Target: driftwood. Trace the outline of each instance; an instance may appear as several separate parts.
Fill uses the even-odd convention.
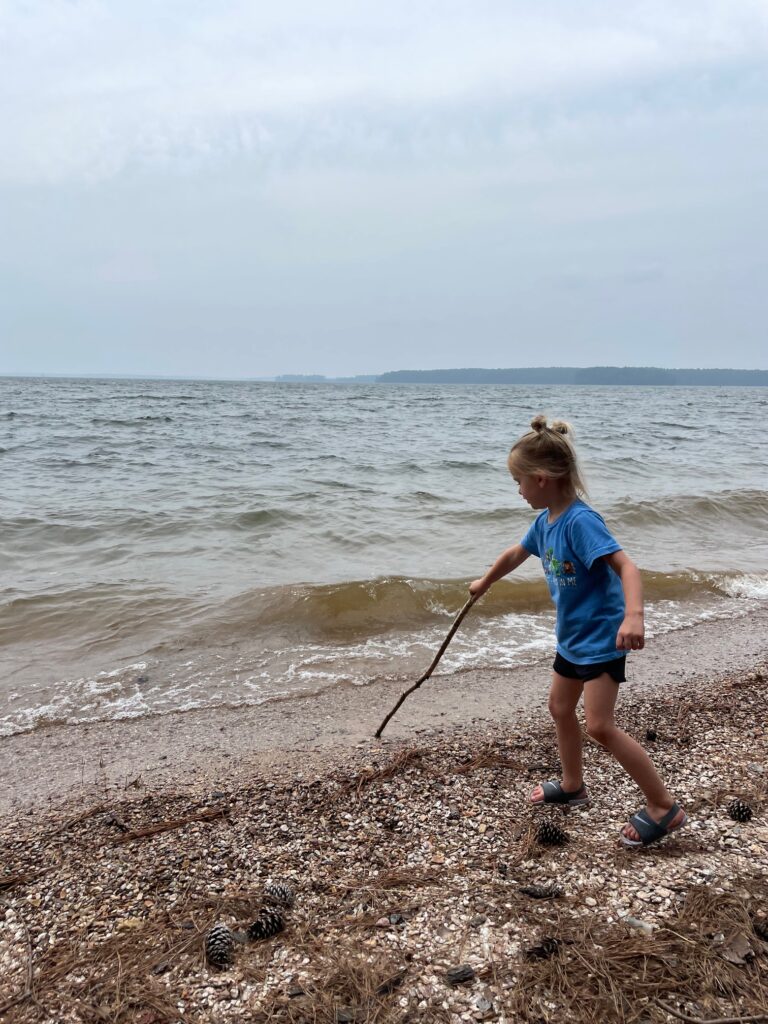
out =
[[[228,815],[228,808],[212,808],[180,818],[167,820],[145,828],[127,832],[118,837],[114,841],[116,845],[147,837],[182,827],[187,824],[198,821],[210,821]]]
[[[403,693],[396,704],[384,719],[375,734],[375,738],[380,738],[388,723],[398,710],[408,696],[422,685],[430,676],[440,660],[463,619],[476,600],[476,595],[471,595],[457,616],[443,643],[429,667],[413,686]]]

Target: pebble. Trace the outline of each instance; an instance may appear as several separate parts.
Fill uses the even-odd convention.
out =
[[[623,918],[623,923],[630,927],[644,932],[650,934],[659,927],[656,923],[644,921],[633,916],[628,915]]]
[[[471,981],[475,978],[475,970],[467,963],[449,968],[446,974],[446,979],[450,985],[455,985],[462,984]]]

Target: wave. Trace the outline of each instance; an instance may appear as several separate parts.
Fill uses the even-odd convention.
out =
[[[439,504],[444,504],[450,499],[446,496],[434,493],[430,491],[422,490],[415,491],[398,496],[398,501],[410,501],[414,500],[420,503]]]
[[[346,582],[335,585],[285,588],[259,616],[259,622],[265,625],[280,626],[290,622],[294,629],[317,636],[368,635],[394,630],[411,630],[417,626],[440,622],[456,614],[468,597],[466,581],[413,580],[403,577],[389,577],[375,580]],[[537,612],[548,608],[550,604],[549,594],[543,580],[510,582],[502,581],[483,599],[482,614],[491,616],[507,614],[511,610]]]
[[[176,628],[199,611],[190,600],[160,590],[117,584],[97,584],[56,590],[30,595],[3,594],[4,599],[0,604],[0,647],[46,641],[59,638],[83,644],[90,649],[109,646],[141,632],[156,631],[159,636],[168,628]]]
[[[307,637],[372,636],[394,630],[408,630],[449,620],[467,600],[467,583],[463,580],[414,580],[402,576],[334,584],[285,586],[249,591],[214,604],[182,598],[162,588],[140,589],[137,585],[101,584],[20,597],[5,592],[0,608],[0,644],[64,633],[69,629],[86,625],[90,630],[123,635],[133,627],[165,619],[168,631],[193,621],[201,631],[212,628],[234,634],[257,631]],[[647,602],[694,601],[714,596],[753,599],[768,599],[768,574],[735,572],[692,572],[642,572],[643,586]],[[551,609],[549,592],[543,580],[503,580],[484,595],[473,614],[487,620],[512,613],[541,612]]]
[[[507,506],[501,506],[494,508],[479,510],[472,508],[453,510],[446,510],[441,513],[441,519],[447,522],[465,524],[469,527],[486,524],[515,524],[520,531],[521,538],[526,531],[531,521],[531,515],[528,510]]]
[[[118,402],[131,401],[154,402],[162,402],[167,404],[177,401],[190,401],[201,402],[204,404],[227,401],[226,399],[213,396],[209,394],[192,395],[188,394],[178,394],[168,391],[167,393],[159,395],[153,394],[119,394],[113,398]],[[94,400],[89,397],[81,400],[90,402]]]
[[[768,577],[758,574],[748,573],[723,579],[720,584],[720,589],[728,596],[735,598],[742,598],[758,600],[768,600]]]
[[[475,472],[476,471],[487,472],[489,468],[493,469],[497,468],[495,463],[487,461],[449,460],[443,460],[439,465],[443,468],[454,470]]]
[[[304,518],[303,514],[296,512],[290,512],[284,509],[256,509],[234,515],[230,521],[232,528],[240,530],[250,530],[256,527],[282,525],[289,521],[296,521]]]
[[[90,515],[82,520],[21,515],[0,519],[0,530],[6,550],[2,553],[10,560],[32,550],[39,552],[65,547],[69,556],[76,548],[86,549],[98,544],[99,558],[108,557],[113,550],[125,550],[127,541],[137,538],[142,542],[150,543],[165,538],[187,539],[195,532],[221,531],[238,533],[260,527],[278,528],[305,518],[303,513],[283,507],[272,507],[231,513],[223,510],[213,512],[203,508],[180,509],[175,512],[141,512],[137,510],[115,510],[98,517]],[[65,465],[80,465],[75,461]]]
[[[620,519],[623,524],[635,528],[639,526],[672,525],[679,528],[687,518],[691,526],[758,519],[765,522],[768,517],[768,491],[754,490],[732,490],[703,495],[680,495],[661,498],[657,501],[636,501],[626,498],[615,501],[604,510],[607,519]]]
[[[702,432],[702,427],[699,425],[682,423],[684,422],[665,420],[651,420],[651,425],[684,430],[692,432]],[[707,426],[707,430],[710,430],[709,426]]]
[[[188,641],[201,646],[253,636],[322,642],[357,639],[448,624],[467,599],[467,580],[414,579],[396,576],[317,585],[306,584],[257,589],[215,602],[182,597],[158,586],[148,591],[135,585],[100,584],[25,596],[6,591],[0,604],[0,646],[69,636],[89,636],[89,643],[102,645],[133,635],[149,637],[149,630],[158,644],[177,643],[180,634],[192,628]],[[700,603],[712,598],[768,600],[768,574],[675,572],[671,573],[646,572],[642,573],[647,603]],[[501,580],[482,598],[472,617],[490,621],[510,615],[537,615],[551,610],[550,595],[543,580]]]
[[[419,625],[444,621],[457,613],[468,597],[466,580],[416,580],[403,577],[387,577],[375,580],[345,582],[333,585],[295,586],[241,595],[227,603],[227,612],[234,626],[239,620],[274,628],[288,627],[299,633],[325,636],[373,634],[391,630],[410,630]],[[714,596],[740,598],[768,597],[768,575],[732,573],[706,573],[690,571],[672,573],[642,572],[644,591],[648,602],[694,601]],[[510,614],[540,613],[551,609],[550,594],[543,580],[501,580],[483,597],[474,614],[490,620]]]
[[[149,422],[161,422],[168,423],[172,422],[172,418],[167,415],[145,415],[129,419],[121,418],[95,417],[90,420],[93,425],[110,426],[126,426],[131,427],[140,425]]]

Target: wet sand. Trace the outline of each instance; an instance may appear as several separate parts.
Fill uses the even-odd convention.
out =
[[[212,787],[225,786],[252,769],[271,771],[277,776],[301,766],[328,764],[358,746],[367,747],[383,718],[412,680],[387,680],[364,687],[337,687],[311,698],[295,698],[248,708],[223,708],[82,725],[49,727],[0,740],[0,816],[133,785],[154,787],[205,781]],[[467,725],[513,723],[529,712],[544,712],[550,671],[548,662],[515,670],[471,671],[442,677],[438,672],[407,700],[385,731],[384,742],[424,740],[426,734]],[[714,620],[652,639],[643,653],[632,655],[626,688],[637,693],[647,690],[674,692],[675,686],[747,669],[763,659],[768,645],[768,613],[768,608],[736,619]]]

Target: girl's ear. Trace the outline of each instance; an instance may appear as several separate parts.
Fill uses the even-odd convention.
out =
[[[536,483],[539,488],[542,489],[547,485],[549,478],[545,475],[537,474],[535,477]]]

